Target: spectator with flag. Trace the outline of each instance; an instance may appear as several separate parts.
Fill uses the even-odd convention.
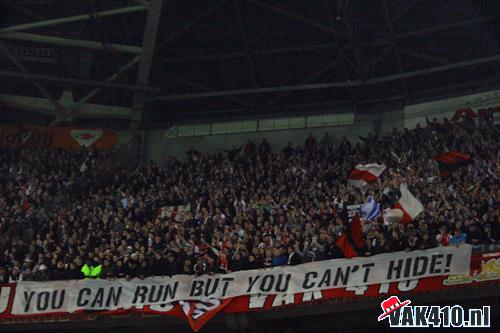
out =
[[[369,196],[367,202],[361,206],[360,213],[361,211],[361,217],[368,220],[373,220],[377,219],[380,215],[381,213],[380,208],[380,204],[379,204],[374,200],[372,196]]]
[[[349,178],[349,183],[359,188],[363,187],[376,181],[386,169],[387,166],[374,163],[364,165],[360,164],[357,164],[354,169],[353,169]]]

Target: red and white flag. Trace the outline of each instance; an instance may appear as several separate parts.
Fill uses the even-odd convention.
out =
[[[400,186],[401,196],[400,200],[395,204],[394,210],[398,209],[403,212],[400,222],[406,224],[415,219],[424,209],[422,204],[408,189],[406,184],[401,184]]]
[[[349,183],[357,187],[361,187],[367,184],[375,182],[379,177],[386,169],[387,166],[374,163],[363,165],[360,164],[356,165],[351,174],[349,178]]]
[[[168,206],[162,207],[160,213],[160,217],[167,217],[171,219],[173,221],[179,222],[183,222],[186,220],[187,216],[190,211],[191,206],[188,204],[189,205]]]
[[[209,299],[205,301],[180,301],[179,303],[190,325],[194,332],[198,332],[210,319],[218,313],[231,302],[232,298],[227,298],[222,300],[216,299]]]

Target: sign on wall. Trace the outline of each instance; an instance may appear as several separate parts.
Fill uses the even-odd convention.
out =
[[[52,127],[20,126],[0,126],[0,146],[16,147],[49,147],[69,149],[79,149],[82,147],[94,147],[99,150],[107,150],[117,143],[117,133],[108,129]]]

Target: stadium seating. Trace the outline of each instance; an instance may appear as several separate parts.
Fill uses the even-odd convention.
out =
[[[120,169],[106,182],[94,183],[92,170],[96,169],[97,153],[85,150],[74,152],[60,150],[0,149],[0,231],[3,238],[3,249],[0,255],[0,282],[33,280],[37,281],[88,278],[112,279],[182,274],[212,274],[345,257],[345,243],[339,244],[339,238],[347,235],[346,241],[357,256],[370,256],[378,253],[458,245],[465,242],[475,245],[498,243],[500,228],[498,202],[499,148],[498,131],[491,122],[464,121],[455,123],[432,121],[423,127],[363,138],[361,143],[353,144],[344,138],[335,144],[329,136],[319,139],[308,137],[303,147],[272,147],[265,141],[248,144],[238,149],[208,155],[192,149],[183,161],[171,160],[162,165],[152,163],[132,170]],[[425,211],[409,223],[387,223],[382,211],[394,207],[400,196],[399,186],[404,182],[423,205]],[[372,220],[361,219],[361,245],[352,239],[349,206],[366,203],[369,196],[380,205],[381,214]],[[378,180],[360,189],[349,184],[348,179],[355,164],[378,163],[386,165],[387,169]],[[471,157],[471,163],[440,175],[440,165],[432,157],[451,151],[458,151]]]

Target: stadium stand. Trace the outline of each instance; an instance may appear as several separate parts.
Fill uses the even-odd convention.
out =
[[[0,282],[62,280],[85,278],[111,279],[186,274],[208,274],[302,263],[344,257],[345,252],[337,239],[346,235],[356,256],[367,256],[387,252],[457,245],[465,242],[478,246],[497,245],[499,237],[498,181],[499,169],[499,150],[498,133],[490,119],[482,119],[476,123],[466,118],[458,123],[428,121],[427,126],[362,139],[362,143],[354,144],[344,139],[336,146],[328,136],[318,141],[310,135],[302,147],[288,147],[273,151],[266,141],[211,155],[191,149],[183,162],[172,159],[161,165],[153,163],[130,170],[123,167],[105,182],[92,182],[93,169],[99,169],[97,152],[90,150],[75,152],[60,150],[2,149],[0,156],[0,228],[3,234],[0,261]],[[366,202],[369,195],[384,210],[393,207],[400,198],[400,183],[407,183],[410,190],[423,204],[425,211],[409,223],[385,223],[383,213],[371,220],[361,219],[361,244],[352,239],[349,206]],[[361,191],[348,183],[349,175],[355,164],[375,163],[386,164],[388,171]],[[432,157],[450,151],[459,151],[471,157],[471,163],[440,177],[438,164]]]

